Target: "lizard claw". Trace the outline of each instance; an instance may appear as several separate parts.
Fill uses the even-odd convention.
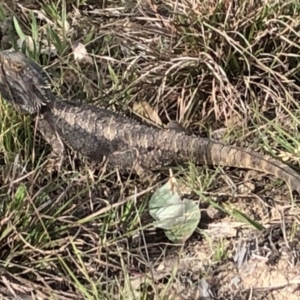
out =
[[[136,168],[136,171],[138,175],[142,180],[144,182],[150,185],[154,184],[156,182],[160,175],[158,174],[153,173],[152,171],[140,168]]]
[[[52,173],[54,171],[59,171],[61,169],[62,163],[62,158],[60,158],[57,156],[52,155],[50,154],[48,158],[48,161],[46,165],[46,170],[48,173]]]

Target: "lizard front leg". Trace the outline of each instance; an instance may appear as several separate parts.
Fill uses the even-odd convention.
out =
[[[49,172],[60,169],[63,160],[65,148],[63,143],[58,134],[55,130],[50,124],[47,119],[42,116],[37,118],[37,128],[47,143],[51,146],[52,150],[50,154],[48,156],[48,162],[46,166],[46,170]]]

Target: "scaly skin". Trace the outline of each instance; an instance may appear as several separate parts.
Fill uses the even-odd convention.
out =
[[[51,91],[44,72],[37,64],[19,52],[1,51],[0,56],[0,92],[5,99],[21,112],[31,114],[37,114],[39,124],[38,128],[47,142],[53,146],[52,158],[62,157],[64,150],[64,144],[84,156],[96,162],[101,162],[105,159],[109,168],[118,168],[129,172],[133,170],[142,175],[144,171],[153,170],[174,163],[180,164],[190,161],[201,164],[228,166],[256,170],[273,175],[284,180],[292,189],[300,193],[300,175],[288,166],[279,161],[263,155],[207,139],[191,136],[174,129],[160,129],[139,123],[114,112],[89,105],[77,105],[57,98]]]

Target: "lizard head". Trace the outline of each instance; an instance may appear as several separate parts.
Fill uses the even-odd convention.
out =
[[[51,92],[49,83],[45,73],[41,67],[35,62],[24,55],[22,52],[6,50],[0,52],[0,93],[4,99],[14,106],[19,111],[30,114],[36,114],[44,106],[52,102],[55,97]]]

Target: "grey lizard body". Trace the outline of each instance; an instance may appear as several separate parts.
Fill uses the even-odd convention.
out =
[[[300,175],[291,168],[279,161],[252,151],[245,150],[219,142],[188,135],[175,129],[161,129],[139,123],[115,112],[90,105],[76,105],[68,101],[64,101],[56,97],[51,91],[44,72],[36,63],[19,52],[4,51],[0,53],[0,94],[19,111],[30,114],[36,114],[38,119],[38,128],[47,142],[53,147],[52,157],[61,157],[64,151],[64,144],[84,156],[96,162],[103,162],[104,157],[109,167],[129,171],[135,171],[141,176],[144,170],[154,170],[173,163],[181,164],[191,161],[197,164],[219,165],[258,170],[275,176],[286,181],[292,189],[300,193]]]

